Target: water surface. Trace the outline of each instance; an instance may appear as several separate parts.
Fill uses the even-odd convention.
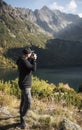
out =
[[[36,69],[38,70],[34,73],[32,74],[35,76],[40,77],[38,78],[46,80],[50,83],[53,83],[57,85],[57,84],[62,82],[63,83],[68,83],[70,86],[71,87],[75,88],[77,90],[80,84],[81,86],[82,82],[82,67],[73,67],[69,68],[63,68],[47,69]],[[18,72],[17,70],[9,69],[0,69],[0,80],[8,81],[9,80],[13,80],[18,77]]]

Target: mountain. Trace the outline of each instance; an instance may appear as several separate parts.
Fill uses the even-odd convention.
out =
[[[63,13],[58,10],[51,10],[47,7],[45,6],[39,10],[37,9],[33,12],[32,10],[28,9],[22,9],[16,8],[19,13],[20,11],[20,16],[25,19],[31,22],[39,28],[37,29],[45,34],[51,35],[52,37],[52,35],[57,38],[61,38],[62,36],[64,37],[64,33],[66,36],[66,34],[65,30],[69,31],[70,36],[74,31],[75,32],[76,32],[77,35],[78,33],[79,28],[82,32],[82,29],[80,25],[79,27],[79,22],[81,22],[82,24],[81,19],[78,15],[68,14]],[[82,42],[82,40],[78,35],[77,39],[75,37],[70,40],[75,40],[75,39],[77,40],[81,39]],[[70,27],[71,29],[75,30],[71,33],[71,32]],[[68,34],[67,37],[69,37]],[[72,28],[77,28],[75,29]],[[63,33],[63,35],[61,34]]]
[[[78,22],[74,23],[73,23],[70,25],[69,25],[58,33],[57,36],[57,38],[68,40],[75,41],[82,41],[82,20],[81,18]]]
[[[14,8],[4,2],[5,1],[0,0],[0,46],[4,48],[15,47],[20,46],[18,47],[22,46],[21,47],[28,45],[35,45],[40,47],[44,47],[45,42],[48,38],[47,36],[38,31],[38,27],[31,22],[25,17],[27,16],[23,14],[23,12],[27,12],[28,15],[30,13],[31,15],[32,16],[32,11],[28,9],[20,9]],[[31,16],[31,20],[32,20],[32,18]]]
[[[63,13],[58,10],[51,10],[47,7],[45,6],[39,10],[37,9],[34,11],[33,11],[30,9],[20,8],[16,8],[12,7],[6,3],[2,0],[0,0],[0,26],[2,26],[0,33],[1,32],[2,33],[3,31],[3,34],[7,32],[8,35],[9,33],[9,37],[11,37],[15,39],[17,43],[19,41],[18,39],[20,39],[21,42],[22,40],[23,38],[25,43],[26,43],[26,41],[30,43],[31,42],[33,41],[29,40],[27,40],[28,36],[26,36],[30,31],[30,33],[35,35],[36,32],[36,36],[38,32],[41,35],[40,33],[42,33],[49,36],[54,36],[55,38],[59,38],[69,40],[82,41],[81,34],[82,30],[81,26],[82,24],[82,20],[78,15],[68,14]],[[34,36],[31,35],[32,39],[33,39]],[[42,38],[39,40],[40,41]],[[20,35],[21,33],[21,37]],[[17,36],[17,40],[16,39]],[[21,38],[22,36],[22,39]],[[36,41],[35,42],[36,44]]]
[[[33,48],[39,56],[38,61],[40,67],[44,67],[65,66],[82,65],[82,58],[81,54],[82,50],[82,36],[81,38],[82,30],[82,20],[78,15],[68,14],[63,13],[57,10],[52,11],[47,7],[45,6],[39,10],[32,11],[31,9],[20,8],[16,8],[9,5],[2,0],[0,0],[0,52],[1,50],[0,59],[0,66],[4,60],[5,61],[3,65],[3,66],[8,64],[5,63],[9,64],[9,60],[6,62],[7,57],[9,59],[17,60],[16,59],[20,53],[23,47],[28,46],[33,46]],[[44,56],[44,61],[43,59]]]
[[[41,69],[41,67],[44,68],[48,68],[63,67],[71,67],[76,66],[74,67],[82,66],[82,42],[76,41],[70,41],[69,39],[69,41],[57,39],[51,39],[47,41],[46,48],[44,49],[39,48],[39,50],[37,47],[33,48],[39,57],[38,58],[38,65]]]
[[[34,13],[37,19],[36,23],[41,27],[47,32],[52,33],[50,34],[55,34],[65,28],[72,23],[74,23],[74,22],[79,20],[79,17],[77,15],[67,14],[61,12],[57,10],[53,11],[48,8],[49,7],[44,6],[43,8],[39,10],[35,10]]]

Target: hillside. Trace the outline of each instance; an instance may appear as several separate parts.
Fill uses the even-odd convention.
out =
[[[58,35],[65,30],[72,32],[69,30],[75,28],[75,33],[79,36],[77,37],[73,37],[72,40],[80,41],[81,41],[81,37],[80,33],[82,29],[81,26],[82,20],[80,19],[78,15],[68,14],[63,13],[57,10],[51,10],[47,7],[45,5],[42,9],[33,11],[31,9],[19,8],[15,8],[9,5],[2,0],[0,2],[0,38],[0,40],[1,46],[5,47],[20,46],[27,45],[31,45],[44,46],[45,42],[44,42],[47,37],[47,34],[51,35],[55,35],[55,37],[60,36],[59,38],[63,38],[65,37]],[[68,37],[68,40],[70,40],[72,39],[69,39],[69,35],[64,35]],[[80,31],[80,32],[77,31],[81,30]],[[73,32],[70,34],[71,35]],[[79,24],[80,22],[80,25]]]
[[[46,67],[65,66],[73,66],[82,65],[82,56],[81,54],[82,50],[82,39],[81,34],[82,30],[81,26],[82,22],[81,18],[79,18],[79,16],[71,14],[66,14],[61,12],[57,10],[51,11],[48,7],[44,6],[42,9],[33,11],[29,9],[21,8],[15,8],[9,5],[2,0],[0,0],[0,52],[1,50],[0,59],[0,65],[3,66],[11,66],[15,67],[14,63],[13,65],[13,61],[15,62],[21,52],[22,48],[27,46],[31,46],[35,51],[38,55],[38,63],[39,67]],[[44,56],[44,61],[43,59]]]
[[[49,39],[46,44],[46,45],[45,49],[35,47],[33,48],[38,55],[38,65],[39,67],[48,68],[63,67],[69,67],[78,66],[82,66],[82,42],[76,41],[72,41],[57,39]],[[10,58],[9,54],[10,55],[11,54],[9,50],[8,51],[7,53]]]
[[[7,66],[12,66],[13,63],[10,63],[14,61],[8,61],[6,54],[6,51],[10,48],[16,48],[20,47],[22,48],[26,46],[31,46],[33,45],[44,48],[45,46],[46,41],[48,38],[48,36],[43,34],[40,32],[39,32],[37,27],[32,23],[25,19],[21,17],[21,14],[20,16],[18,11],[17,13],[17,10],[6,3],[4,1],[0,0],[0,53],[1,51],[0,56],[0,64],[2,67]],[[4,61],[2,60],[3,58],[4,60]],[[13,55],[13,52],[12,53]]]
[[[73,23],[70,25],[69,25],[64,29],[60,31],[57,35],[57,37],[59,37],[61,39],[75,41],[81,41],[82,43],[82,17],[79,21],[74,24]],[[70,39],[69,40],[69,38],[70,38]]]
[[[47,36],[40,33],[35,25],[28,21],[27,21],[17,14],[16,9],[15,9],[12,7],[3,2],[0,1],[0,46],[4,48],[14,47],[21,46],[21,47],[27,45],[33,45],[40,46],[44,46],[44,44],[47,38]]]
[[[72,129],[82,130],[82,94],[76,92],[66,84],[61,83],[56,86],[52,84],[48,84],[46,81],[38,79],[37,77],[33,77],[32,92],[32,103],[30,111],[29,110],[28,115],[26,118],[27,126],[26,130],[44,130],[42,129],[49,130],[64,130],[62,129],[69,130],[74,130]],[[17,127],[19,122],[19,114],[20,96],[20,91],[18,85],[18,79],[17,79],[10,82],[6,82],[0,81],[0,129],[3,130],[18,130],[19,128]]]

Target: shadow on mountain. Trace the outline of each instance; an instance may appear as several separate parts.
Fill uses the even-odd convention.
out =
[[[34,46],[31,47],[31,49],[33,49],[38,56],[37,63],[38,61],[38,67],[48,68],[61,67],[67,66],[68,67],[75,66],[79,66],[81,65],[82,67],[82,43],[78,41],[69,41],[57,39],[51,39],[47,41],[45,49]],[[22,56],[22,52],[23,48],[9,48],[6,54],[7,57],[12,59],[12,60],[16,61],[21,54]]]
[[[63,70],[67,68],[69,73],[71,67],[71,74],[75,71],[76,67],[80,69],[78,71],[76,70],[78,72],[82,72],[82,43],[80,42],[68,41],[56,39],[52,39],[47,41],[45,49],[44,48],[40,48],[35,46],[32,46],[31,49],[35,51],[35,52],[38,56],[37,61],[37,69],[38,67],[37,72],[32,74],[39,77],[38,78],[45,80],[48,80],[49,83],[53,83],[58,84],[60,82],[69,83],[71,87],[72,86],[76,86],[76,89],[81,83],[81,82],[79,78],[78,78],[73,81],[74,80],[70,78],[70,81],[66,79],[64,82],[64,79],[60,76],[59,76],[60,78],[54,81],[53,76],[51,76],[51,72],[53,74],[57,72],[58,71],[54,71],[57,69],[61,70],[61,74],[65,73],[64,72]],[[23,48],[9,48],[6,54],[7,58],[10,58],[15,61],[19,58],[18,57],[22,55],[22,52]],[[43,69],[48,68],[48,69],[46,69],[45,74],[42,74],[44,70],[43,71],[38,68],[43,68]],[[49,71],[47,70],[49,69],[53,69],[54,70]],[[11,75],[12,75],[11,71],[9,74],[11,73]],[[74,70],[72,69],[75,68]],[[81,70],[80,68],[81,66]],[[75,74],[76,76],[76,73]]]

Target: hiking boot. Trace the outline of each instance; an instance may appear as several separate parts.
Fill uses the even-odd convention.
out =
[[[25,124],[21,124],[21,129],[25,129],[26,127],[26,125]]]

